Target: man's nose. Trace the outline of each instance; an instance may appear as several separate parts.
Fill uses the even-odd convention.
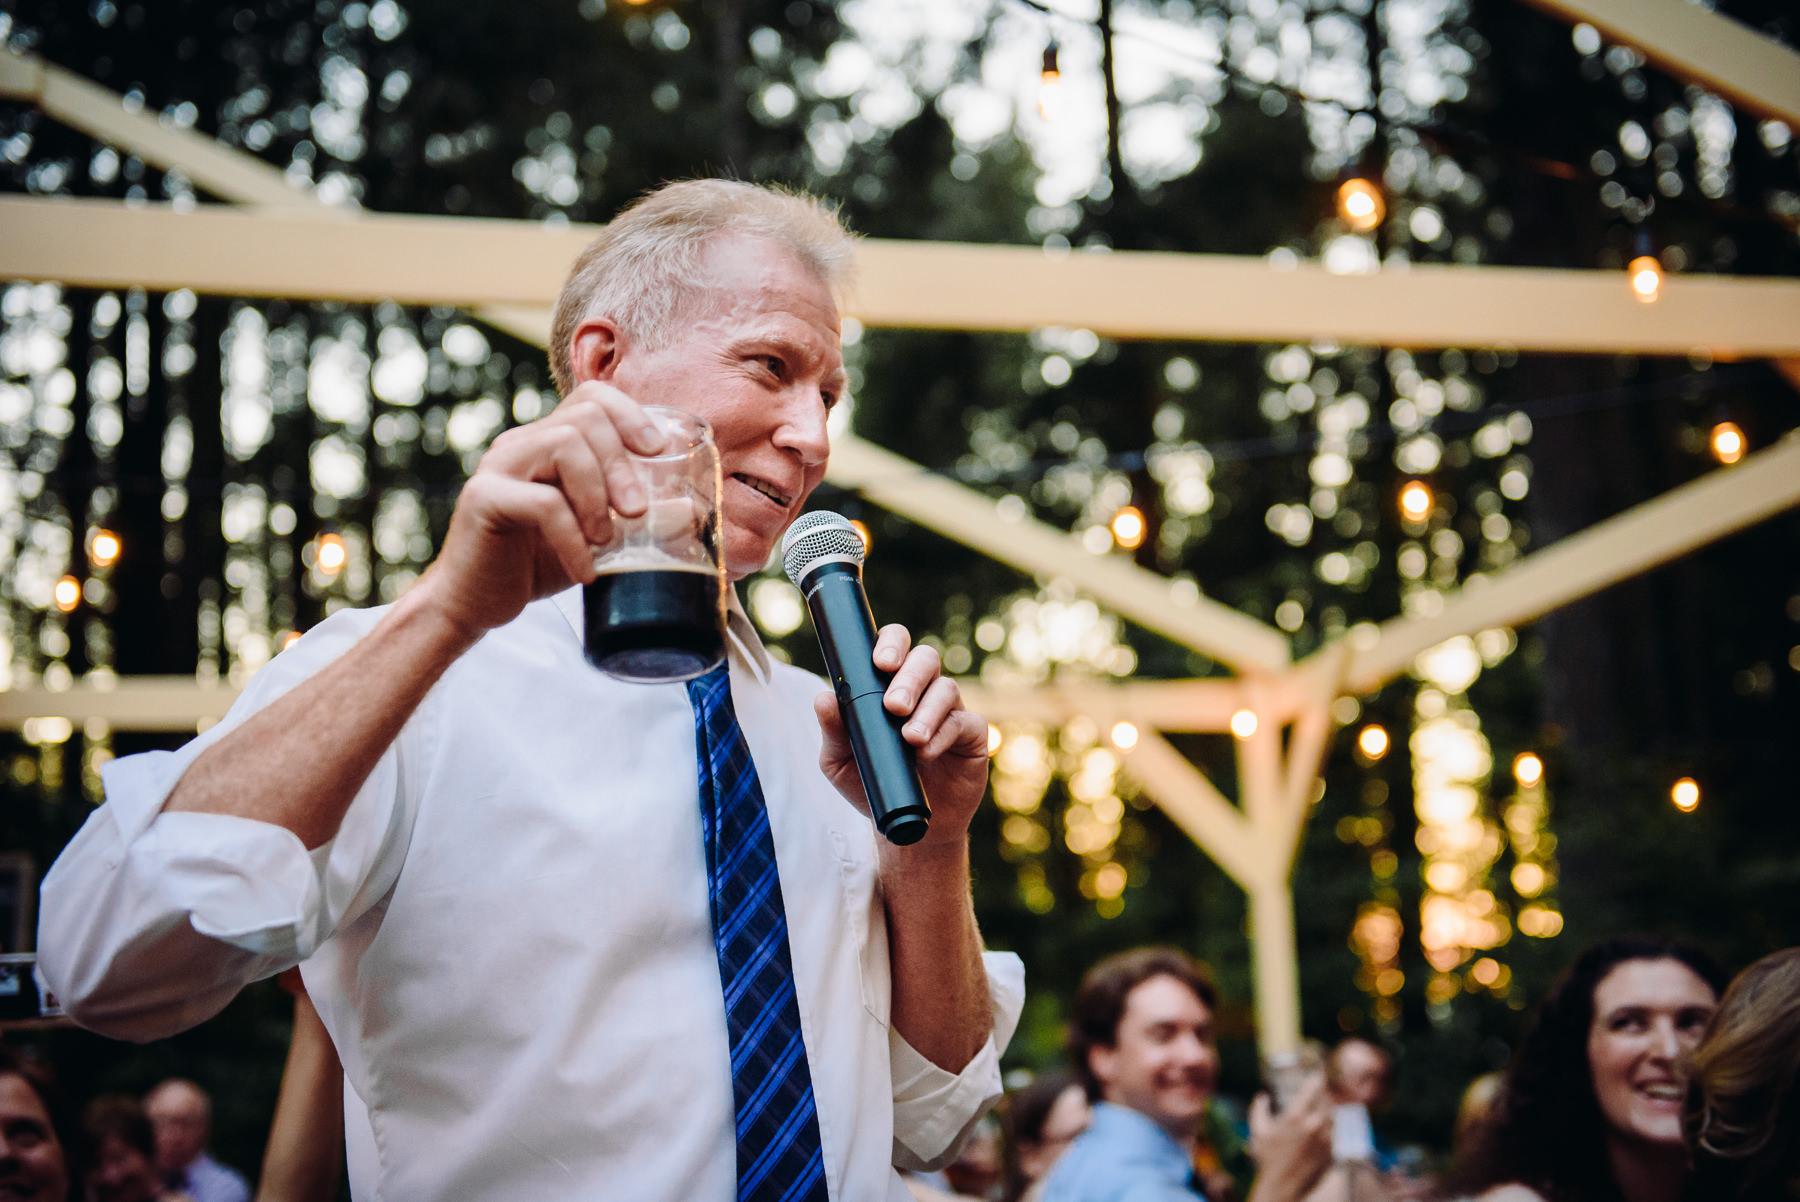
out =
[[[785,409],[777,436],[777,444],[796,451],[808,466],[825,462],[829,455],[828,414],[818,388],[797,389]]]

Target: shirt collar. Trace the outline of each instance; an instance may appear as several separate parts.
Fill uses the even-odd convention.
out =
[[[768,685],[772,676],[772,660],[744,609],[738,588],[735,584],[727,589],[727,634],[728,656],[734,652],[761,684]],[[585,640],[585,617],[580,586],[576,585],[552,596],[552,602],[568,623],[578,643]]]
[[[1171,1168],[1180,1168],[1184,1174],[1191,1169],[1187,1152],[1164,1128],[1148,1116],[1129,1107],[1102,1101],[1095,1104],[1089,1130],[1099,1139],[1112,1143],[1125,1144],[1167,1161]]]

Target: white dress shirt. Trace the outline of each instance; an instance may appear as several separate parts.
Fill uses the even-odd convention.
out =
[[[105,768],[106,804],[86,822],[43,882],[39,945],[42,976],[78,1022],[104,1033],[138,1040],[162,1037],[211,1017],[245,984],[297,963],[345,1065],[350,1182],[358,1202],[609,1199],[723,1202],[735,1198],[734,1114],[726,1022],[710,922],[698,803],[694,721],[684,685],[621,684],[585,665],[579,590],[571,588],[488,634],[441,677],[359,791],[334,840],[310,852],[285,828],[227,815],[159,812],[173,784],[205,745],[347,650],[378,621],[379,611],[342,611],[261,670],[225,721],[179,751],[126,757]],[[730,655],[733,700],[767,799],[831,1197],[842,1202],[908,1198],[893,1167],[936,1167],[1001,1090],[998,1060],[1023,1005],[1023,968],[1013,955],[986,956],[995,1029],[980,1054],[958,1075],[932,1066],[889,1027],[890,971],[872,825],[823,779],[812,697],[825,686],[814,675],[771,661],[734,603]]]

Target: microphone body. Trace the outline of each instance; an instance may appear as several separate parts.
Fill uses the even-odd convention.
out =
[[[916,769],[914,753],[899,731],[905,720],[886,711],[882,699],[893,675],[876,669],[872,661],[876,631],[861,580],[860,556],[830,555],[809,563],[789,564],[789,576],[804,595],[822,650],[875,826],[886,839],[899,846],[917,842],[927,832],[930,810]],[[843,518],[820,513],[806,517],[832,517],[849,529]]]

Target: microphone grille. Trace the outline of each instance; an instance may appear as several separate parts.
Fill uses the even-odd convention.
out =
[[[808,570],[820,562],[848,560],[860,567],[864,559],[865,549],[861,537],[849,520],[834,512],[819,510],[802,514],[790,527],[783,539],[782,550],[784,570],[791,581],[797,585]]]

